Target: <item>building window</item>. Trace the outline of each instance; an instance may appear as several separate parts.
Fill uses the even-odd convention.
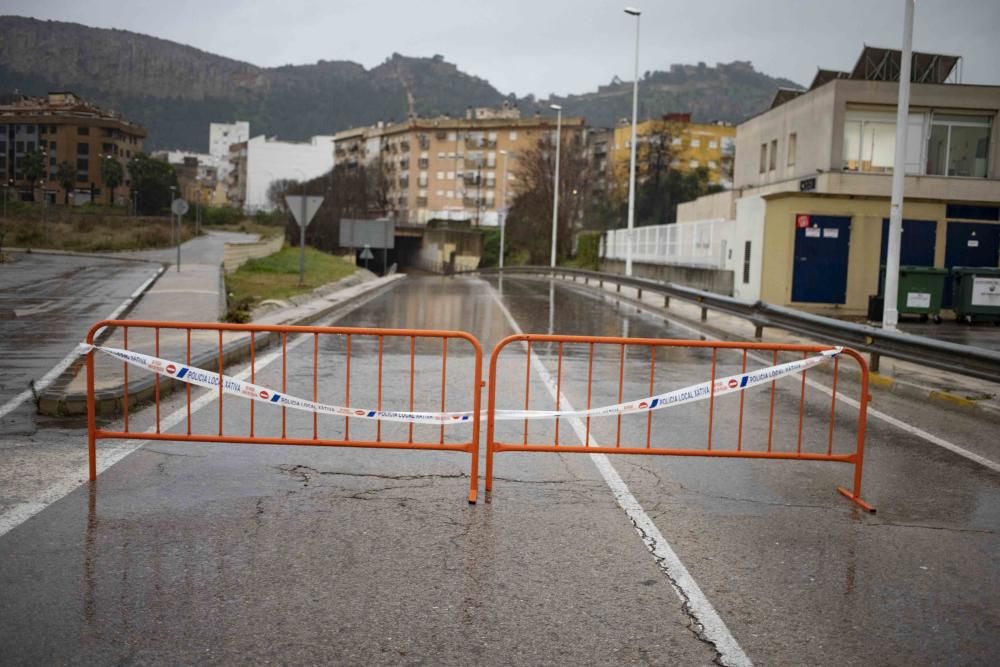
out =
[[[77,129],[77,134],[83,136],[89,135],[89,127],[83,126],[78,126]]]
[[[22,141],[16,141],[15,144],[15,152],[16,154],[20,154],[24,153],[24,142]]]
[[[790,133],[788,137],[787,160],[787,167],[794,167],[796,162],[797,140],[797,133]]]
[[[766,172],[767,164],[767,144],[763,143],[760,147],[759,172],[762,174]]]
[[[700,147],[700,140],[701,139],[695,138],[691,140],[690,146],[694,148]]]
[[[517,131],[510,131],[509,134],[509,140],[512,141],[516,141],[518,137],[518,135]]]
[[[873,111],[849,109],[845,115],[843,145],[843,170],[878,173],[891,173],[895,155],[896,115],[894,111],[877,112]],[[907,173],[918,174],[924,173],[923,163],[921,155],[925,146],[924,112],[910,113],[908,124],[905,166]]]
[[[713,160],[709,160],[711,161],[708,161],[707,165],[710,170],[715,170],[717,167],[717,163]]]
[[[690,160],[689,165],[690,169],[697,169],[699,166],[699,161],[697,160]]]
[[[743,268],[743,273],[742,280],[743,284],[748,284],[750,281],[751,255],[751,241],[746,241],[744,249]]]
[[[444,180],[445,175],[443,171],[439,171],[437,172],[436,173],[436,179],[439,180]]]
[[[772,140],[770,145],[769,166],[769,170],[772,171],[776,169],[776,164],[777,148],[778,144],[776,139]]]
[[[82,183],[86,184],[88,181],[88,177],[87,173],[83,172],[78,172],[76,175],[76,180],[78,183]]]
[[[82,171],[84,172],[88,171],[89,167],[89,160],[86,158],[78,158],[76,165],[78,171]]]
[[[932,117],[927,156],[927,174],[958,177],[986,177],[989,150],[990,121],[989,117],[936,114]]]
[[[671,145],[678,146],[682,145],[682,138],[680,137],[673,137],[671,141]]]
[[[77,143],[77,155],[89,155],[89,143]]]
[[[717,140],[713,139],[710,139],[708,143],[708,148],[711,149],[716,149],[718,148],[718,144]]]

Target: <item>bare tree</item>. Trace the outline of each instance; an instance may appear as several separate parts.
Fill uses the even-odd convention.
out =
[[[547,263],[550,257],[555,157],[555,146],[552,137],[546,136],[533,147],[517,157],[515,173],[517,186],[507,222],[511,247],[516,251],[527,252],[531,263]],[[561,141],[559,190],[560,199],[557,223],[557,258],[567,258],[571,253],[573,232],[581,223],[589,185],[588,163],[584,151],[582,131],[573,129],[565,130]]]

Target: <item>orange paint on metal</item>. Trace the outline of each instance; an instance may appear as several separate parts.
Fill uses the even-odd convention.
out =
[[[839,355],[834,358],[833,380],[831,396],[830,422],[829,426],[828,443],[828,454],[832,454],[836,404],[838,378],[839,374]]]
[[[124,394],[123,398],[124,426],[124,431],[129,431],[129,392],[128,387],[129,379],[128,370],[129,364],[123,361],[124,379]],[[128,350],[128,326],[123,327],[124,349]]]
[[[712,444],[714,409],[715,385],[717,358],[717,348],[712,347],[712,361],[710,385],[709,413],[708,420],[707,449],[712,450]]]
[[[745,392],[741,391],[740,396],[739,419],[738,428],[737,451],[742,450],[743,418],[744,416],[744,406]],[[745,374],[746,372],[748,351],[744,348],[743,352],[741,373]]]

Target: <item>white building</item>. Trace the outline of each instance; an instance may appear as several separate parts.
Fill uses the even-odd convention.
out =
[[[274,206],[267,200],[267,192],[272,182],[284,179],[299,181],[306,181],[328,173],[334,166],[334,136],[313,136],[309,142],[297,143],[280,141],[260,135],[247,141],[246,156],[246,174],[245,207],[248,212],[260,210],[270,211]]]
[[[249,122],[243,121],[238,121],[233,123],[210,123],[209,152],[217,169],[220,182],[226,182],[230,168],[229,159],[229,152],[230,146],[236,143],[244,142],[249,139]]]

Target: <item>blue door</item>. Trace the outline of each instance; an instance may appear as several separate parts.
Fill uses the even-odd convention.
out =
[[[1000,260],[1000,225],[996,224],[949,221],[947,226],[945,256],[945,266],[950,269],[955,266],[997,267]],[[946,280],[943,307],[952,307],[952,280],[950,274]]]
[[[792,290],[792,302],[843,304],[846,300],[847,275],[851,222],[851,217],[817,216],[808,216],[808,225],[803,227],[796,225]],[[798,215],[795,220],[802,220],[804,216]]]
[[[937,221],[909,220],[903,219],[902,224],[902,229],[900,255],[900,264],[904,266],[921,266],[932,267],[934,263]],[[883,218],[880,259],[880,266],[886,264],[889,220]]]

